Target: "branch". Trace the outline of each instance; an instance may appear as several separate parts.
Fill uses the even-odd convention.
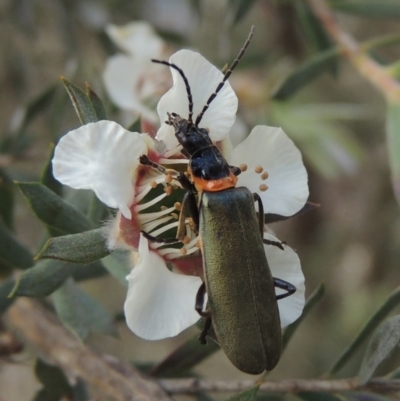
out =
[[[18,298],[4,315],[5,326],[15,334],[18,339],[27,344],[42,357],[60,367],[71,378],[81,378],[105,394],[119,401],[148,401],[153,400],[172,401],[154,380],[144,377],[135,369],[118,361],[97,353],[89,348],[70,332],[62,326],[54,315],[40,304],[37,300],[30,298]]]
[[[400,379],[391,380],[380,378],[373,379],[365,385],[359,385],[357,378],[334,380],[285,380],[274,382],[261,382],[254,380],[246,380],[238,381],[234,380],[188,379],[164,379],[157,381],[143,376],[133,368],[109,357],[96,353],[85,345],[75,336],[62,326],[54,315],[40,304],[37,300],[29,298],[19,298],[8,310],[4,317],[7,328],[13,332],[22,342],[28,344],[42,357],[58,366],[65,371],[68,377],[81,378],[108,396],[119,401],[172,401],[166,394],[191,394],[201,392],[239,392],[260,385],[260,390],[278,393],[296,393],[305,391],[322,392],[369,391],[381,393],[400,391]]]
[[[385,96],[390,101],[400,102],[400,83],[391,76],[390,71],[376,62],[366,53],[366,49],[359,45],[355,39],[346,32],[342,30],[337,21],[334,14],[327,4],[325,0],[306,0],[317,17],[324,26],[326,30],[333,40],[338,46],[343,56],[347,58],[363,77],[364,77],[377,87]]]
[[[281,393],[318,392],[332,392],[363,391],[370,391],[379,393],[396,392],[400,390],[400,379],[389,380],[380,378],[373,379],[365,385],[359,385],[357,378],[344,379],[338,380],[285,380],[274,382],[264,382],[260,383],[255,380],[222,380],[200,379],[191,378],[189,379],[165,379],[159,380],[160,384],[167,393],[174,394],[182,393],[213,392],[239,392],[253,387],[259,385],[262,391]]]

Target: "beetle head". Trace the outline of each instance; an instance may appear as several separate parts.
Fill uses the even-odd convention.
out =
[[[185,151],[192,155],[197,151],[202,149],[213,145],[211,140],[207,129],[198,127],[192,122],[181,117],[175,113],[168,113],[168,119],[167,123],[173,127],[175,131],[175,135],[178,141],[182,146]]]

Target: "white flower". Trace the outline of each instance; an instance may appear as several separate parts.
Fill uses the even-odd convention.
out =
[[[107,91],[112,101],[121,109],[131,112],[135,116],[141,115],[143,119],[157,125],[158,119],[154,109],[161,95],[166,91],[169,80],[165,73],[165,69],[159,65],[151,62],[152,58],[161,59],[165,58],[165,44],[156,34],[152,26],[144,22],[132,22],[124,26],[107,25],[106,31],[111,40],[124,52],[113,56],[108,59],[103,73],[103,80]]]
[[[202,282],[202,261],[197,244],[198,238],[187,223],[187,241],[178,246],[149,242],[139,231],[144,231],[156,237],[170,229],[176,230],[178,223],[176,219],[177,205],[166,207],[170,190],[182,200],[183,192],[174,180],[170,185],[165,175],[139,163],[139,157],[145,153],[153,161],[162,165],[182,165],[182,171],[186,170],[188,160],[179,153],[180,147],[170,126],[163,122],[156,137],[166,145],[160,154],[154,143],[147,135],[130,132],[112,121],[101,121],[83,126],[65,135],[57,145],[53,162],[54,175],[61,182],[74,188],[91,188],[105,204],[120,211],[110,231],[109,248],[119,247],[132,250],[132,260],[135,265],[128,277],[129,287],[124,309],[128,327],[142,338],[153,340],[174,336],[197,321],[199,317],[194,308],[196,294]],[[281,129],[262,126],[254,128],[246,140],[231,151],[228,160],[232,166],[246,165],[248,169],[240,174],[238,185],[247,187],[261,196],[266,213],[273,213],[285,216],[293,215],[301,209],[308,197],[307,176],[299,151]],[[273,276],[293,284],[297,287],[296,293],[278,302],[282,326],[288,325],[300,316],[304,303],[304,280],[298,257],[292,249],[285,245],[283,251],[269,245],[265,249]],[[194,120],[223,77],[222,73],[200,55],[190,51],[179,51],[169,59],[185,72],[192,90],[194,106]],[[228,133],[234,123],[237,106],[237,97],[227,82],[204,115],[199,127],[208,127],[212,140],[226,142]],[[188,103],[186,90],[179,76],[172,69],[174,85],[160,100],[158,110],[162,123],[166,118],[168,112],[175,112],[184,118],[188,117]],[[155,195],[160,186],[165,186],[166,192]],[[274,237],[264,234],[265,239],[277,241]]]
[[[187,234],[191,240],[177,248],[173,246],[166,247],[161,244],[154,244],[150,247],[147,239],[140,235],[141,230],[157,236],[170,229],[176,229],[178,224],[175,214],[178,206],[162,207],[163,201],[168,197],[169,190],[145,202],[144,198],[159,184],[171,188],[165,181],[165,176],[139,164],[139,157],[146,153],[155,163],[160,161],[160,155],[155,149],[153,140],[147,135],[128,131],[113,121],[101,121],[85,125],[64,135],[56,146],[53,161],[53,171],[55,178],[64,184],[76,189],[92,189],[100,200],[110,207],[120,210],[110,230],[109,247],[127,249],[133,251],[133,257],[139,258],[139,262],[128,277],[129,289],[126,304],[128,308],[127,321],[137,334],[148,339],[158,339],[172,336],[192,325],[200,318],[194,307],[195,295],[202,282],[201,278],[193,276],[201,267],[201,259],[197,256],[190,260],[180,258],[184,255],[190,255],[198,251],[196,235],[187,227]],[[177,272],[169,272],[166,262],[170,262]],[[154,205],[158,205],[158,211],[147,212]],[[137,309],[138,313],[129,313]],[[164,318],[169,322],[164,325]],[[153,293],[152,289],[160,289]],[[171,310],[171,317],[167,310]],[[150,296],[151,302],[147,302]]]

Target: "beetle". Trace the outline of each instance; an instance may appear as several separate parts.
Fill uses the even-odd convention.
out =
[[[189,118],[183,118],[175,113],[168,113],[167,123],[174,128],[176,138],[182,146],[182,152],[189,160],[186,174],[173,171],[174,177],[181,184],[185,191],[177,234],[177,238],[161,239],[144,232],[144,236],[152,241],[167,243],[176,242],[184,236],[186,210],[190,214],[201,239],[201,250],[203,258],[203,282],[197,294],[195,308],[200,315],[206,318],[205,325],[199,339],[201,343],[206,343],[206,335],[212,323],[218,343],[232,363],[241,371],[252,374],[258,374],[274,368],[280,359],[282,343],[281,326],[277,301],[294,293],[297,289],[288,282],[272,277],[264,249],[264,244],[277,246],[284,250],[281,243],[263,239],[264,225],[264,212],[261,198],[244,187],[236,187],[237,177],[241,172],[240,167],[230,166],[210,137],[207,129],[199,127],[202,117],[227,80],[248,47],[254,32],[253,26],[250,33],[240,52],[199,114],[193,122],[193,102],[189,83],[182,69],[168,61],[151,60],[176,69],[184,81],[188,99]],[[171,170],[166,169],[143,155],[140,159],[140,163],[151,167],[164,174],[171,174]],[[284,289],[285,294],[275,295],[275,286]],[[208,308],[204,310],[205,294],[208,298]],[[255,201],[258,205],[258,214],[254,206]]]

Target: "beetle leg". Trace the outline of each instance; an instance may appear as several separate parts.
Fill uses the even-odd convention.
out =
[[[296,287],[292,284],[288,282],[277,278],[273,278],[274,284],[274,286],[282,289],[287,291],[286,293],[278,295],[276,295],[276,299],[279,300],[287,297],[291,295],[296,292]]]
[[[201,316],[206,318],[210,317],[210,311],[208,310],[203,310],[205,296],[206,292],[206,288],[205,283],[204,281],[199,288],[198,292],[197,292],[195,304],[195,309],[199,314]]]
[[[144,155],[140,156],[139,160],[142,165],[145,165],[153,168],[162,174],[167,175],[168,175],[172,172],[174,174],[173,178],[177,180],[182,186],[184,189],[189,190],[193,190],[193,185],[190,181],[188,177],[184,174],[174,170],[164,168],[164,167],[157,163],[150,160],[147,156],[148,155]]]
[[[195,195],[193,191],[189,190],[185,194],[183,199],[181,208],[180,213],[178,225],[177,236],[178,239],[183,239],[186,233],[185,232],[186,226],[185,222],[186,216],[186,210],[188,209],[190,215],[193,221],[194,225],[194,230],[198,233],[199,221],[199,212],[197,204]]]
[[[145,238],[152,242],[162,243],[169,244],[174,243],[181,242],[179,239],[175,238],[158,238],[144,231],[141,231],[141,232]]]
[[[242,171],[239,167],[233,166],[229,166],[230,169],[235,176],[236,176],[240,175]]]
[[[207,317],[209,318],[206,318],[203,329],[200,334],[199,338],[198,338],[200,343],[203,345],[206,345],[207,343],[206,337],[211,326],[212,322],[212,321],[211,317]]]
[[[262,238],[263,238],[265,221],[263,204],[261,198],[257,193],[253,193],[254,201],[256,201],[258,204],[258,217],[259,227]]]
[[[270,245],[275,246],[281,249],[282,250],[284,250],[283,244],[287,245],[286,244],[286,242],[274,241],[263,238],[263,243],[267,245]]]

